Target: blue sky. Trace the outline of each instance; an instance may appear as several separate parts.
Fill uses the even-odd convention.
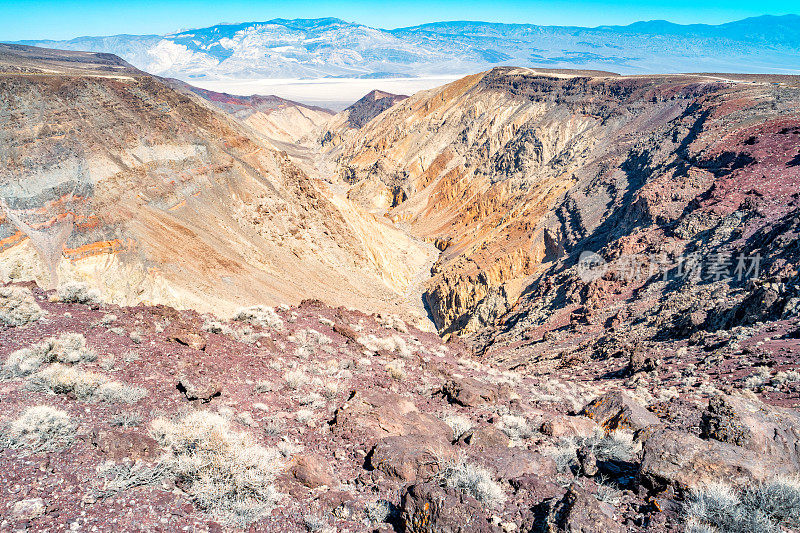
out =
[[[625,24],[639,20],[665,19],[680,23],[720,23],[763,14],[777,15],[800,12],[795,0],[764,0],[757,2],[738,0],[670,0],[624,0],[612,2],[596,0],[543,0],[538,2],[511,0],[455,1],[406,0],[396,3],[386,3],[379,0],[327,1],[283,0],[279,1],[145,0],[80,0],[0,0],[0,41],[31,39],[66,39],[84,35],[139,34],[161,34],[188,28],[206,27],[221,22],[261,21],[276,18],[313,18],[330,16],[383,28],[393,28],[443,20],[477,20],[516,23],[593,26],[611,24]]]

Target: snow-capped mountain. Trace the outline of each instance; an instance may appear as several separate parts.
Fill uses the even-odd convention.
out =
[[[22,43],[71,50],[88,50],[114,53],[147,72],[188,80],[225,79],[351,77],[367,78],[428,76],[472,72],[501,64],[532,67],[595,69],[626,73],[707,71],[791,73],[800,72],[800,15],[758,17],[720,25],[680,25],[662,21],[639,22],[626,26],[605,26],[593,28],[474,22],[442,22],[391,30],[378,29],[333,18],[286,20],[219,25],[167,35],[84,37],[66,41],[26,41]]]

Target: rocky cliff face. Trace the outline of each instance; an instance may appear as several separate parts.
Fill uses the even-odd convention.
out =
[[[68,198],[75,211],[75,227],[66,244],[67,260],[60,263],[63,278],[84,278],[100,288],[109,301],[129,304],[142,301],[230,313],[243,304],[293,302],[312,295],[337,304],[396,307],[428,259],[427,245],[419,244],[380,220],[327,193],[280,152],[261,142],[251,131],[195,96],[179,93],[157,79],[126,66],[100,64],[104,57],[27,49],[28,57],[10,46],[2,49],[10,64],[25,64],[25,69],[6,67],[0,77],[4,106],[0,116],[3,152],[2,184],[22,182],[24,192],[7,197],[10,207],[30,215],[35,206],[41,211],[40,224],[47,224],[48,209],[59,214],[58,202]],[[2,219],[2,262],[4,279],[42,279],[46,276],[27,238],[10,219]]]
[[[662,76],[622,77],[610,75],[557,74],[505,68],[471,76],[435,90],[420,92],[374,119],[342,147],[338,160],[341,175],[364,191],[396,191],[387,216],[410,225],[412,233],[437,243],[443,251],[424,293],[440,332],[472,333],[500,320],[551,263],[574,264],[574,255],[636,232],[640,226],[684,225],[696,234],[704,216],[688,213],[710,194],[722,205],[734,202],[730,185],[747,176],[747,186],[789,191],[797,175],[789,145],[800,102],[800,92],[790,79],[734,79],[712,76]],[[779,142],[777,153],[756,151]],[[787,205],[788,197],[779,196],[775,206]]]

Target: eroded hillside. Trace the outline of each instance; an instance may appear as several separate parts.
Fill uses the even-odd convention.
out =
[[[351,195],[365,205],[380,205],[380,196],[391,220],[408,225],[412,233],[436,244],[442,252],[424,293],[440,332],[470,334],[499,322],[550,263],[569,255],[560,265],[570,266],[582,250],[595,250],[644,226],[697,225],[692,209],[710,195],[722,204],[730,203],[733,183],[757,189],[784,213],[791,193],[797,190],[796,141],[793,133],[800,109],[800,93],[792,78],[727,79],[723,76],[693,75],[623,77],[601,72],[548,72],[503,68],[471,76],[437,89],[418,93],[374,118],[330,155],[338,161],[340,178],[352,185]],[[731,204],[721,216],[736,210]]]
[[[0,117],[3,156],[2,179],[9,206],[20,214],[38,214],[44,228],[56,221],[47,212],[63,214],[58,202],[69,201],[75,220],[60,267],[62,279],[85,279],[101,290],[108,301],[127,304],[150,302],[230,314],[239,306],[256,303],[297,302],[312,295],[334,304],[404,311],[409,288],[430,259],[428,247],[411,239],[386,222],[359,210],[345,199],[325,193],[282,152],[274,150],[237,121],[216,110],[199,97],[176,92],[161,81],[102,55],[59,52],[4,45],[0,89],[3,105]],[[35,279],[47,284],[47,274],[25,235],[9,219],[2,219],[0,260],[4,279]],[[15,182],[24,184],[21,194],[8,187]]]

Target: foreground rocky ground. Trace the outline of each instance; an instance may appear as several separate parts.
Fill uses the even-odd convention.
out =
[[[754,324],[729,354],[709,341],[662,344],[669,353],[603,357],[590,346],[576,351],[571,363],[537,373],[487,365],[457,339],[444,345],[438,336],[420,331],[391,316],[369,315],[308,300],[297,308],[246,310],[230,322],[165,307],[119,307],[100,303],[95,294],[76,284],[46,293],[33,286],[10,285],[0,289],[0,358],[3,362],[0,389],[0,531],[50,531],[426,531],[683,531],[731,531],[747,522],[750,531],[789,531],[797,527],[800,487],[791,477],[800,469],[800,415],[793,409],[800,396],[800,377],[794,369],[799,333],[797,321]]]

